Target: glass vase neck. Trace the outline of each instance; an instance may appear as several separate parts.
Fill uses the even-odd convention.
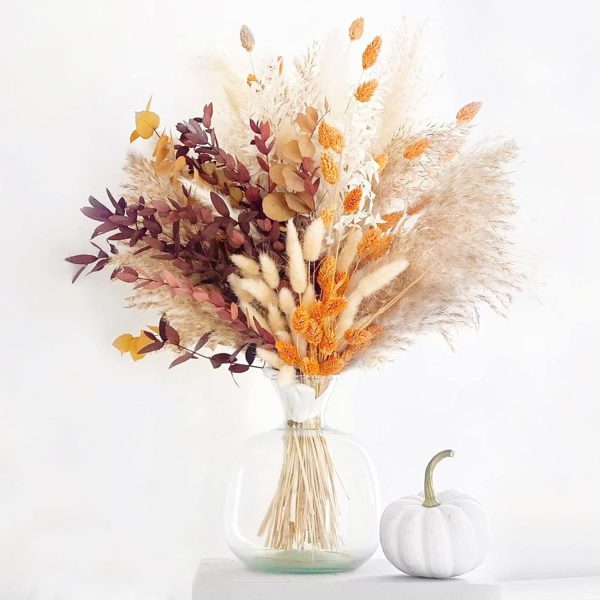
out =
[[[289,382],[281,382],[275,377],[272,381],[279,397],[282,406],[285,428],[320,429],[326,426],[325,418],[327,406],[337,379],[333,377],[313,376],[300,376],[297,380]]]

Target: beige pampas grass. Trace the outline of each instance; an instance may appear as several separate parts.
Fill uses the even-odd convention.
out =
[[[250,303],[254,297],[251,294],[244,290],[240,284],[241,280],[240,276],[234,273],[233,273],[228,276],[227,281],[239,300],[243,302]]]
[[[271,330],[277,332],[287,332],[287,323],[276,304],[270,304],[268,307],[268,319]]]
[[[276,289],[279,285],[280,279],[278,268],[274,260],[266,253],[261,253],[259,257],[260,266],[264,280],[272,289]]]
[[[287,223],[286,249],[288,260],[288,273],[292,289],[299,294],[303,293],[306,288],[308,282],[307,277],[306,267],[303,256],[302,248],[300,244],[296,227],[292,218]]]
[[[319,216],[306,228],[303,241],[303,252],[304,260],[310,262],[314,262],[320,257],[325,231],[325,226],[323,221]]]
[[[230,256],[230,260],[237,266],[243,276],[247,278],[254,277],[258,276],[260,272],[260,267],[258,263],[250,257],[240,254],[234,254]]]

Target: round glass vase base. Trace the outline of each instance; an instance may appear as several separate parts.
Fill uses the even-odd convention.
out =
[[[364,563],[369,557],[358,557],[342,552],[315,550],[280,550],[264,549],[247,554],[235,552],[236,556],[249,568],[256,571],[275,573],[317,574],[322,573],[334,573],[352,571]]]

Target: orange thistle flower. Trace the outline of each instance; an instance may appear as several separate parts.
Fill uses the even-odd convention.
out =
[[[300,369],[303,374],[308,375],[319,375],[320,371],[320,367],[318,362],[316,358],[304,357],[300,364]]]
[[[355,89],[354,95],[357,100],[361,102],[367,102],[371,100],[377,88],[378,84],[378,80],[372,79],[361,84]]]
[[[363,34],[364,30],[364,17],[359,17],[352,22],[349,28],[349,37],[351,41],[355,41],[361,38]]]
[[[309,344],[317,346],[321,341],[323,337],[323,329],[317,320],[311,318],[304,334]]]
[[[330,356],[333,352],[337,350],[338,344],[337,337],[333,326],[331,323],[324,325],[323,332],[323,337],[319,346],[319,350],[322,355],[326,357]]]
[[[295,310],[292,315],[291,322],[292,329],[297,333],[304,333],[308,325],[310,318],[310,314],[307,308],[301,303]]]
[[[411,216],[419,212],[425,208],[430,202],[432,198],[428,195],[422,195],[416,202],[407,209],[407,215]]]
[[[311,314],[312,318],[319,322],[323,321],[324,317],[325,306],[323,301],[318,300],[313,303],[311,310]]]
[[[335,317],[339,315],[346,307],[348,303],[347,299],[341,296],[333,296],[326,300],[324,308],[324,317]]]
[[[346,195],[344,199],[343,205],[345,214],[350,214],[356,212],[359,207],[362,196],[362,189],[359,187],[355,187],[349,191]]]
[[[294,366],[298,366],[301,360],[297,349],[293,343],[282,340],[278,340],[276,343],[276,348],[279,355],[282,360],[288,364]]]
[[[465,124],[471,121],[478,113],[482,105],[482,102],[472,102],[465,105],[457,112],[456,117],[456,121],[460,124]]]
[[[387,153],[383,153],[374,157],[375,162],[378,164],[379,170],[380,172],[384,170],[387,165],[389,161],[389,156]]]
[[[374,336],[374,334],[366,328],[349,328],[344,334],[344,339],[349,345],[354,347],[361,348],[367,346],[371,341]]]
[[[326,123],[325,121],[321,121],[318,132],[318,141],[324,148],[333,150],[338,153],[341,153],[344,147],[344,141],[342,133],[336,128]]]
[[[429,141],[423,138],[415,141],[408,145],[405,149],[403,154],[404,158],[409,159],[413,159],[418,157],[426,151],[429,146]]]
[[[379,227],[382,231],[386,232],[395,227],[404,215],[404,211],[399,211],[381,215],[385,222],[380,224],[379,223]]]
[[[337,183],[339,179],[339,170],[336,164],[331,155],[324,151],[321,155],[321,159],[320,164],[322,173],[325,180],[332,185]]]
[[[336,259],[334,255],[329,255],[324,259],[319,268],[317,280],[325,296],[327,296],[331,293],[335,277],[335,273]]]
[[[331,356],[321,363],[320,368],[320,375],[334,375],[338,373],[342,370],[345,365],[346,361],[339,356],[335,352]]]
[[[374,66],[378,58],[381,49],[382,43],[382,39],[380,36],[376,36],[367,46],[364,51],[362,57],[362,66],[364,70],[368,69]]]
[[[319,215],[325,225],[328,229],[332,224],[335,216],[335,209],[334,205],[330,205],[324,210]]]

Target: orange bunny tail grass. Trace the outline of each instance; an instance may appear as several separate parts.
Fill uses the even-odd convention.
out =
[[[333,150],[338,153],[341,153],[344,147],[344,139],[342,133],[336,128],[328,124],[324,121],[321,121],[318,132],[318,141],[324,148]]]
[[[374,157],[374,159],[378,166],[380,172],[384,170],[387,165],[389,161],[389,156],[387,153],[383,153]]]
[[[362,37],[364,30],[364,17],[359,17],[352,22],[349,28],[349,37],[351,42],[359,39]]]
[[[318,362],[316,358],[304,357],[300,364],[300,369],[303,374],[311,376],[318,375],[320,374],[320,367]]]
[[[302,304],[297,307],[292,315],[291,322],[292,329],[297,333],[303,333],[305,332],[311,317],[308,309]]]
[[[326,300],[324,307],[324,318],[332,317],[336,317],[345,309],[348,304],[348,302],[346,298],[339,296],[333,296]]]
[[[319,323],[316,319],[310,319],[306,330],[304,334],[309,344],[316,346],[322,341],[323,335],[323,329]]]
[[[412,159],[416,158],[420,156],[426,151],[429,146],[429,141],[426,139],[418,139],[410,144],[406,147],[403,153],[403,157],[407,159]]]
[[[338,347],[338,342],[336,334],[335,329],[332,324],[326,324],[323,329],[323,337],[319,346],[319,352],[325,357],[329,357],[332,353],[336,351]]]
[[[337,183],[339,179],[339,171],[338,167],[332,157],[326,152],[322,152],[321,157],[320,164],[323,177],[328,183],[333,185]]]
[[[456,119],[457,123],[462,124],[468,123],[473,120],[478,113],[482,105],[482,102],[471,102],[462,107],[456,114]]]
[[[297,349],[293,343],[282,340],[278,340],[276,343],[276,348],[280,358],[286,363],[293,366],[298,366],[301,360]]]
[[[361,348],[366,346],[370,343],[376,333],[367,328],[349,328],[344,334],[344,339],[349,345],[357,348]]]
[[[362,83],[356,89],[354,93],[355,98],[359,101],[364,103],[370,101],[374,95],[378,85],[378,81],[375,79]]]
[[[325,305],[323,301],[318,300],[313,303],[311,310],[311,317],[317,321],[320,322],[324,320]]]
[[[382,231],[386,232],[394,228],[398,223],[404,215],[404,211],[398,211],[382,215],[382,218],[385,222],[378,225]]]
[[[384,236],[380,228],[372,228],[366,232],[362,239],[359,243],[357,249],[358,256],[366,260],[376,260],[382,257],[387,253],[395,236],[391,235]]]
[[[347,362],[336,353],[333,353],[332,355],[320,364],[320,374],[325,376],[338,374],[344,367]]]
[[[356,212],[359,208],[362,197],[362,189],[359,187],[355,187],[349,191],[346,195],[344,199],[343,205],[345,214],[351,214]]]
[[[336,259],[334,255],[329,255],[324,259],[319,268],[317,280],[325,296],[328,296],[332,291],[335,279],[335,275]]]
[[[335,274],[335,281],[334,292],[336,295],[343,296],[345,293],[349,283],[349,278],[347,272],[340,272]]]
[[[331,227],[336,214],[336,210],[334,205],[332,204],[322,211],[319,216],[322,220],[324,224],[327,228]]]
[[[374,66],[378,58],[382,45],[382,39],[380,36],[376,36],[367,46],[364,51],[362,57],[362,66],[364,70],[368,69]]]

